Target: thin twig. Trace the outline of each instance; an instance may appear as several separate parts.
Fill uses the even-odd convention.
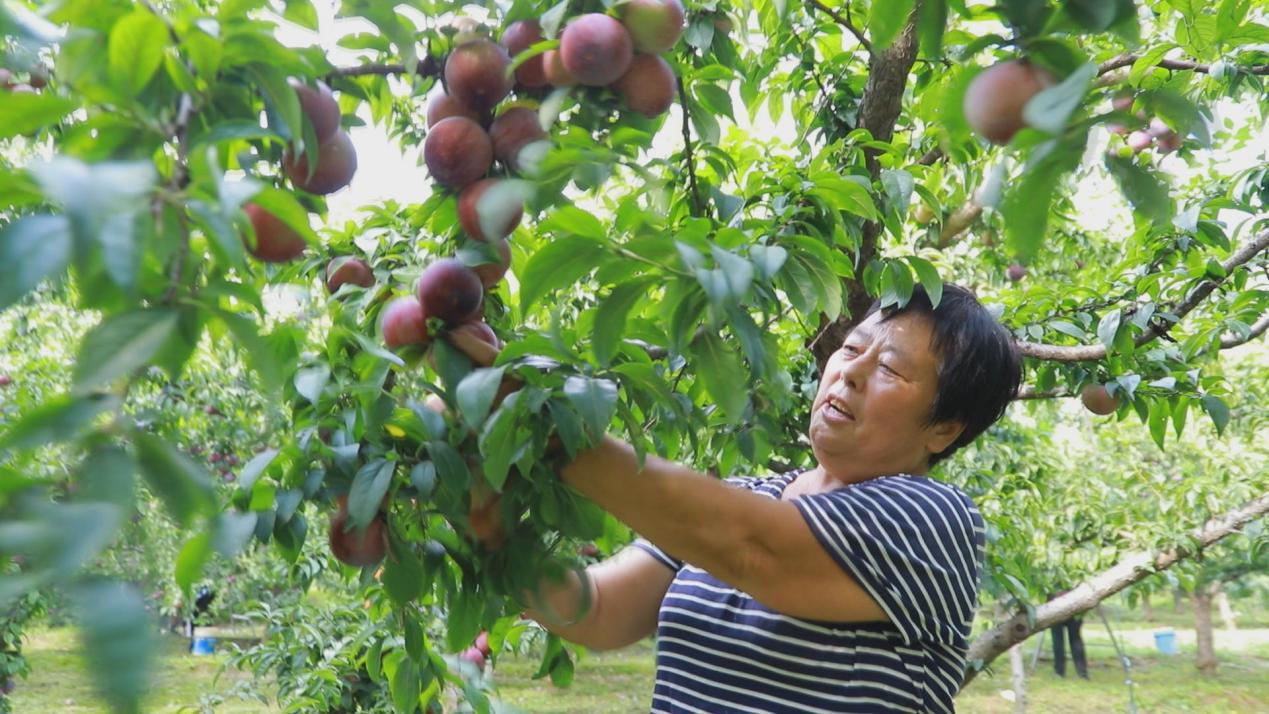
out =
[[[692,194],[692,217],[700,217],[704,215],[704,207],[696,176],[690,128],[690,115],[686,91],[682,78],[676,78],[680,104],[682,109],[682,133],[684,141],[684,157],[688,172],[690,190]]]
[[[408,74],[408,68],[402,63],[377,63],[375,64],[366,64],[350,67],[335,68],[327,77],[352,77],[373,75],[386,76]],[[414,69],[414,74],[421,76],[439,76],[441,69],[441,64],[436,58],[429,55],[418,61]]]
[[[872,46],[870,42],[858,28],[854,24],[849,16],[850,10],[849,4],[846,7],[847,15],[844,16],[826,5],[820,0],[810,0],[811,7],[820,11],[827,15],[853,35],[862,47],[870,53],[872,52]]]

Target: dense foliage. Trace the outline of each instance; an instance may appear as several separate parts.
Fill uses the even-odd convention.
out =
[[[488,707],[478,681],[452,657],[486,628],[501,642],[540,575],[582,565],[577,546],[593,540],[608,553],[630,538],[625,528],[553,479],[555,461],[610,431],[649,451],[724,475],[807,463],[803,420],[821,363],[872,301],[905,303],[917,283],[939,296],[944,280],[971,285],[1015,333],[1027,362],[1026,404],[941,473],[970,489],[992,523],[987,592],[1011,608],[1114,562],[1127,551],[1185,546],[1206,518],[1265,496],[1265,351],[1253,342],[1269,324],[1263,79],[1269,71],[1265,9],[1252,1],[1078,0],[690,3],[680,39],[664,47],[637,29],[626,4],[513,2],[485,9],[449,3],[343,0],[334,16],[309,0],[125,1],[0,3],[0,336],[0,554],[22,556],[20,569],[0,575],[0,603],[53,587],[76,608],[105,695],[119,711],[137,709],[151,628],[139,573],[167,568],[184,594],[246,550],[268,543],[307,587],[315,543],[364,568],[328,563],[372,598],[369,610],[323,612],[341,645],[318,652],[321,630],[282,631],[243,662],[276,673],[287,697],[334,711],[364,696],[403,712],[431,705],[445,682],[463,682],[470,706]],[[370,200],[356,215],[331,221],[327,195],[377,167],[358,164],[352,138],[371,126],[421,158],[411,202]],[[428,303],[429,270],[451,255],[480,275],[473,301],[504,346],[494,367],[477,369],[443,339],[471,306],[446,317]],[[509,149],[481,127],[512,83],[505,73],[482,74],[477,56],[554,73],[552,52],[580,84],[520,82],[498,113],[534,108],[540,132]],[[592,77],[560,33],[587,12],[624,18],[638,50]],[[494,44],[513,22],[538,19],[541,36],[510,53]],[[339,25],[334,47],[280,42],[281,33]],[[552,637],[541,672],[566,683],[572,660]],[[473,118],[426,116],[443,83]],[[268,647],[336,663],[308,677]],[[362,260],[331,289],[332,258]],[[596,36],[626,30],[588,14]],[[1074,397],[1108,418],[1089,423]],[[444,415],[424,405],[430,393],[447,405]],[[57,347],[75,342],[73,366]]]

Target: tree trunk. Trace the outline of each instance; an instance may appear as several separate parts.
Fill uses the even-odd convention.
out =
[[[1185,602],[1187,594],[1183,587],[1178,586],[1173,587],[1174,605],[1174,612],[1178,614],[1184,612],[1185,606]]]
[[[1217,667],[1217,662],[1214,650],[1212,622],[1212,594],[1208,587],[1203,584],[1195,588],[1192,598],[1195,614],[1195,624],[1197,647],[1196,666],[1202,674],[1209,675],[1214,673]]]
[[[1009,655],[1012,677],[1012,686],[1014,695],[1013,706],[1013,714],[1025,714],[1026,708],[1026,671],[1022,649],[1022,642],[1009,649]]]
[[[1154,614],[1151,602],[1150,596],[1148,595],[1142,599],[1142,606],[1143,616],[1146,621],[1152,621],[1154,618]]]
[[[1234,613],[1230,604],[1228,596],[1219,583],[1213,586],[1215,590],[1215,595],[1214,599],[1216,604],[1225,629],[1232,632],[1237,630],[1237,625]]]

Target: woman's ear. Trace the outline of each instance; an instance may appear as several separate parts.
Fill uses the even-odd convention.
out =
[[[931,454],[937,454],[946,450],[964,432],[965,426],[961,421],[949,420],[932,425],[926,429],[926,450]]]

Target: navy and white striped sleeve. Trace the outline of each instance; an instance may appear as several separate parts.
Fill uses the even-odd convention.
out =
[[[945,484],[919,477],[891,477],[871,481],[828,492],[792,499],[817,539],[842,568],[865,588],[910,645],[923,640],[953,644],[967,638],[977,600],[983,530],[980,515],[966,495]]]
[[[648,553],[667,567],[676,572],[683,567],[683,561],[675,558],[659,547],[644,538],[640,537],[630,544]],[[754,486],[761,483],[763,479],[759,477],[730,477],[725,480],[728,484],[749,490],[753,490]]]

